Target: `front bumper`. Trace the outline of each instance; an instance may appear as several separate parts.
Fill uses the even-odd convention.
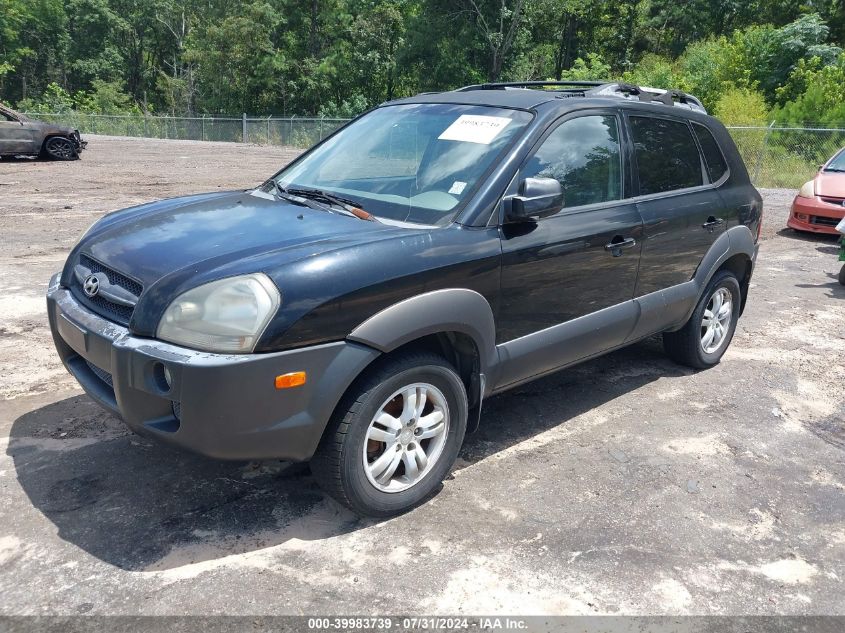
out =
[[[791,228],[797,230],[825,234],[838,235],[835,227],[845,214],[845,207],[834,205],[823,201],[816,197],[812,198],[796,197],[793,202],[787,224]]]
[[[58,274],[51,279],[47,294],[48,316],[56,348],[66,368],[94,400],[123,419],[132,430],[211,457],[223,459],[285,459],[302,461],[310,458],[339,399],[357,375],[380,353],[364,345],[343,341],[283,352],[262,354],[216,354],[195,351],[155,340],[133,336],[128,329],[102,318],[81,306],[68,289],[60,287]],[[292,389],[276,390],[274,376],[295,371],[307,371],[307,384]],[[164,379],[166,367],[170,384]]]

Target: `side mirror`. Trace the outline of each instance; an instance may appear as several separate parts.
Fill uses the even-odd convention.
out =
[[[564,204],[564,194],[560,182],[551,178],[526,178],[520,185],[520,194],[512,197],[508,200],[510,209],[506,209],[506,222],[522,222],[554,215],[562,209]]]

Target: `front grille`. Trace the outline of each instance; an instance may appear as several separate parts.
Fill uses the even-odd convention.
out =
[[[141,294],[143,287],[140,283],[124,275],[105,266],[85,255],[81,253],[80,258],[80,264],[87,268],[93,273],[101,273],[105,274],[111,284],[119,286],[127,290],[137,297]]]
[[[845,206],[845,199],[841,198],[827,197],[821,196],[821,200],[826,203],[838,206]]]
[[[123,325],[128,325],[135,307],[113,302],[101,295],[89,297],[82,290],[82,280],[77,278],[73,287],[75,296],[93,310],[102,316]],[[79,264],[93,273],[99,273],[105,276],[111,285],[120,287],[138,298],[142,292],[144,287],[139,282],[106,266],[84,254],[80,254]]]
[[[181,403],[177,401],[172,401],[172,408],[173,414],[175,418],[181,421]]]
[[[840,221],[840,219],[821,216],[811,216],[811,224],[833,227],[837,226]]]
[[[91,297],[84,296],[84,300],[94,309],[100,314],[111,320],[116,321],[127,326],[133,313],[132,307],[114,303],[99,296]]]
[[[113,380],[111,374],[93,364],[86,360],[86,364],[88,367],[97,377],[111,388],[113,388]]]

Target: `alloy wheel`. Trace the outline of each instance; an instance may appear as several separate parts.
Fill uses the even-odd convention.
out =
[[[448,403],[443,393],[436,386],[426,383],[415,383],[397,390],[380,406],[368,427],[362,455],[364,468],[368,481],[380,491],[391,493],[400,492],[413,486],[428,474],[441,455],[448,436],[450,419]]]
[[[704,352],[708,354],[712,354],[719,350],[727,339],[733,313],[733,301],[731,293],[727,288],[718,287],[711,297],[704,312],[701,325],[701,345]]]
[[[55,137],[48,140],[46,148],[47,152],[53,157],[63,159],[69,159],[74,157],[75,153],[75,149],[70,140],[60,137]]]

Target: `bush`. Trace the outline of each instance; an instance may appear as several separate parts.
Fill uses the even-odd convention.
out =
[[[66,90],[54,82],[49,84],[42,95],[38,98],[28,98],[18,102],[17,107],[20,111],[28,112],[66,113],[75,109],[76,103],[73,97]]]
[[[759,91],[747,88],[730,87],[723,91],[721,96],[717,101],[713,110],[713,115],[720,119],[725,125],[756,126],[763,126],[769,124],[769,114],[764,97]]]
[[[597,81],[604,80],[611,75],[611,67],[605,63],[601,56],[594,53],[587,54],[587,59],[577,58],[574,62],[571,68],[562,72],[562,79],[569,81]]]
[[[624,81],[638,85],[656,88],[671,89],[685,89],[684,83],[676,68],[676,64],[664,57],[652,54],[648,54],[630,71],[623,74]]]
[[[320,107],[318,116],[328,118],[352,118],[362,113],[371,107],[363,95],[358,94],[338,104],[332,101]]]
[[[820,124],[824,126],[839,127],[845,120],[845,54],[841,54],[833,64],[826,64],[822,59],[817,57],[807,61],[803,60],[798,64],[785,85],[778,90],[778,97],[785,100],[782,106],[776,108],[773,112],[779,123],[795,126],[810,126]]]

